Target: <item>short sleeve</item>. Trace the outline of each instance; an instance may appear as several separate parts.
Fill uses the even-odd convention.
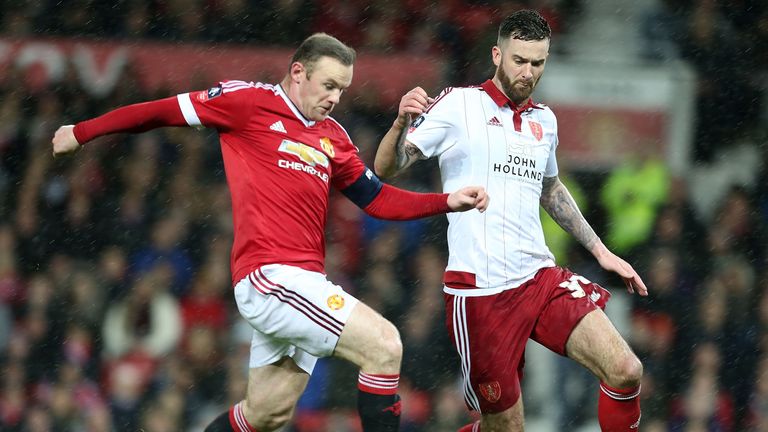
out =
[[[178,102],[185,120],[189,126],[214,128],[220,130],[232,130],[240,128],[247,122],[248,117],[247,113],[252,107],[254,84],[241,81],[226,81],[206,90],[190,92],[177,95]]]
[[[419,148],[424,156],[428,158],[438,156],[448,150],[457,142],[463,128],[461,122],[464,118],[464,105],[461,92],[448,87],[440,94],[426,112],[414,121],[406,137],[407,141],[411,142]]]
[[[552,139],[550,152],[545,170],[544,177],[553,177],[557,176],[559,171],[557,161],[556,152],[559,142],[557,131],[557,126],[555,121],[555,125]]]

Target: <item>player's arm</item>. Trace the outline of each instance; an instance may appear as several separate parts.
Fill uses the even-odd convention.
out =
[[[405,139],[414,117],[421,115],[433,101],[421,87],[416,87],[401,98],[397,117],[389,131],[385,135],[380,143],[375,157],[374,168],[376,174],[384,178],[393,177],[418,160],[426,159],[419,148]]]
[[[71,153],[77,150],[85,143],[100,136],[121,132],[138,133],[165,126],[188,126],[176,97],[170,97],[164,99],[124,106],[109,112],[99,117],[72,125],[61,126],[56,132],[52,141],[54,156]]]
[[[614,254],[604,245],[582,214],[572,196],[566,187],[557,176],[552,177],[544,177],[540,204],[549,215],[567,232],[573,236],[587,249],[592,253],[604,269],[615,272],[622,277],[629,292],[637,292],[641,295],[647,295],[647,288],[640,277],[630,264]]]
[[[571,194],[560,180],[558,176],[552,177],[544,177],[540,202],[545,211],[567,232],[575,238],[587,249],[591,251],[600,240],[592,228],[583,216]]]
[[[377,218],[391,220],[408,220],[421,218],[449,212],[465,211],[476,208],[482,213],[487,207],[489,199],[484,188],[477,186],[465,187],[449,194],[411,192],[382,183],[370,169],[365,169],[355,182],[340,191],[369,215]]]

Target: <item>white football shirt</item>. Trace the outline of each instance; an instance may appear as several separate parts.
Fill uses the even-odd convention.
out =
[[[426,112],[415,120],[406,139],[417,146],[426,157],[438,156],[444,192],[451,192],[468,185],[480,185],[485,187],[490,197],[489,207],[485,213],[474,212],[448,213],[449,225],[448,231],[449,259],[444,281],[446,293],[474,296],[494,294],[520,285],[533,277],[540,268],[555,266],[554,257],[546,245],[539,215],[539,206],[543,178],[557,176],[558,170],[555,153],[558,142],[556,118],[553,112],[545,105],[529,103],[522,107],[517,107],[489,80],[480,86],[463,88],[446,88]]]

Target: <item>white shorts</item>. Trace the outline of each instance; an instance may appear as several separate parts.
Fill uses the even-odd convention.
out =
[[[240,313],[254,329],[252,340],[249,367],[254,368],[271,364],[283,357],[291,357],[301,369],[311,374],[317,358],[330,356],[335,348],[345,324],[358,300],[328,280],[324,274],[286,265],[272,264],[258,268],[236,284],[234,289],[236,302]]]

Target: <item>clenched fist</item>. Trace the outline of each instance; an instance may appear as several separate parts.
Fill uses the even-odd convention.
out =
[[[72,125],[65,125],[58,128],[54,135],[52,142],[53,156],[55,157],[61,155],[69,154],[73,153],[82,147],[81,145],[76,139],[73,132],[74,126]]]

